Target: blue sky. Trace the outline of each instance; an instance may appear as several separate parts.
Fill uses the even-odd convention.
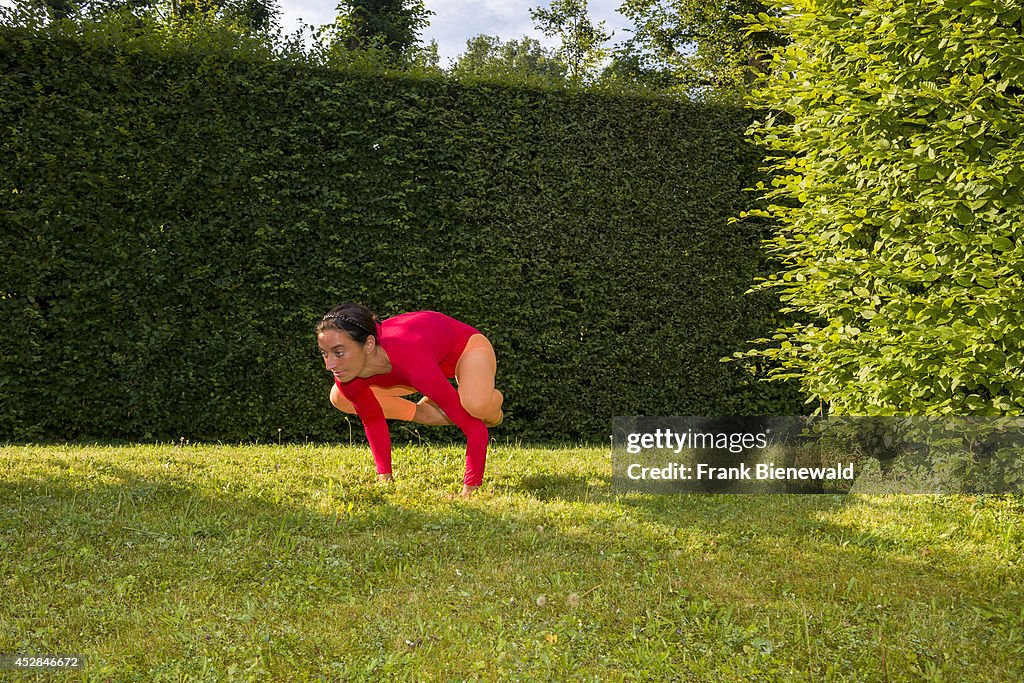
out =
[[[534,29],[529,12],[530,7],[548,6],[550,0],[425,0],[425,6],[434,13],[430,18],[431,25],[420,34],[425,44],[436,38],[442,66],[448,66],[449,60],[464,52],[467,39],[478,34],[496,35],[505,40],[528,35],[551,47],[556,41],[544,38],[542,34]],[[286,34],[292,34],[299,26],[299,18],[303,23],[318,26],[331,22],[336,14],[337,0],[279,0],[282,27]],[[624,30],[633,25],[616,11],[622,0],[589,0],[589,11],[594,21],[605,21],[605,28],[609,33],[616,31],[611,43],[619,42],[630,35]]]

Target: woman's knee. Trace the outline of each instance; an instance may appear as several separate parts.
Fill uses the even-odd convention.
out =
[[[346,413],[355,414],[356,410],[354,404],[346,398],[338,388],[336,385],[331,388],[330,397],[331,403],[339,410]]]
[[[503,397],[500,391],[494,389],[490,392],[484,393],[460,393],[460,401],[463,407],[471,416],[482,419],[490,416],[502,403]]]

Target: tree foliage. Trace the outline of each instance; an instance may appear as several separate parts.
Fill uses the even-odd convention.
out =
[[[199,20],[211,20],[235,27],[240,30],[258,33],[269,33],[279,27],[280,10],[276,0],[78,0],[28,0],[28,4],[44,9],[53,19],[88,20],[101,20],[105,17],[121,13],[135,15],[150,14],[158,16],[167,22],[193,22]]]
[[[1021,4],[1007,0],[821,0],[800,2],[778,20],[760,16],[764,30],[786,32],[794,44],[775,52],[770,76],[760,85],[755,102],[769,111],[753,130],[757,140],[774,151],[774,181],[762,188],[780,228],[770,243],[781,269],[763,285],[777,291],[788,308],[805,316],[807,321],[780,330],[770,346],[754,353],[783,363],[777,377],[798,377],[806,392],[842,414],[1020,414],[1024,408],[1024,178],[1024,37]]]
[[[496,36],[478,35],[468,40],[466,50],[451,67],[450,73],[456,77],[475,76],[502,78],[531,76],[551,82],[563,82],[567,76],[567,67],[553,52],[546,49],[535,39],[527,37],[505,41]]]
[[[429,24],[429,16],[434,13],[427,10],[422,0],[342,0],[337,8],[338,14],[333,24],[328,27],[327,33],[335,50],[361,51],[377,53],[385,62],[394,64],[409,63],[422,59],[419,53],[420,32]]]
[[[576,83],[582,83],[593,79],[598,75],[600,67],[608,52],[605,45],[611,36],[605,30],[604,22],[594,23],[589,16],[587,0],[553,0],[548,8],[531,8],[530,13],[538,30],[548,37],[560,37],[561,43],[555,54],[566,66],[569,81]]]
[[[277,25],[280,12],[274,0],[174,0],[172,4],[173,11],[177,16],[185,18],[204,14],[218,16],[241,27],[255,31],[268,31]],[[130,0],[128,1],[141,2],[145,0]]]
[[[769,26],[750,33],[745,15],[778,13],[765,3],[754,0],[624,0],[618,11],[635,23],[634,36],[617,46],[607,73],[616,77],[702,99],[737,100],[746,93],[757,74],[761,72],[770,49],[784,44],[785,38]]]

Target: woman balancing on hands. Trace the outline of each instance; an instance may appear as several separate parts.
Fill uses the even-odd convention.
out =
[[[316,326],[318,344],[328,370],[333,373],[335,383],[329,396],[333,405],[343,412],[357,414],[362,421],[375,462],[379,481],[392,480],[390,435],[387,420],[394,419],[429,425],[457,425],[467,437],[466,469],[461,497],[471,496],[481,483],[485,465],[488,429],[502,422],[503,394],[495,388],[496,357],[490,342],[473,327],[441,313],[429,311],[410,312],[380,321],[365,306],[347,303],[330,310]],[[416,403],[401,397],[420,392],[424,397]],[[448,378],[456,378],[458,390],[449,383]]]

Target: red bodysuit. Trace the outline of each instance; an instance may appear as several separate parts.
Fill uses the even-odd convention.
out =
[[[379,475],[391,473],[391,443],[388,425],[380,404],[371,387],[407,386],[434,400],[443,411],[465,434],[467,441],[465,485],[480,486],[483,476],[489,432],[483,421],[470,415],[462,406],[458,392],[447,380],[455,377],[456,365],[471,337],[479,332],[472,326],[440,313],[429,310],[402,314],[385,320],[378,325],[378,343],[385,352],[392,366],[391,371],[386,374],[336,383],[342,394],[352,402],[363,424]]]

